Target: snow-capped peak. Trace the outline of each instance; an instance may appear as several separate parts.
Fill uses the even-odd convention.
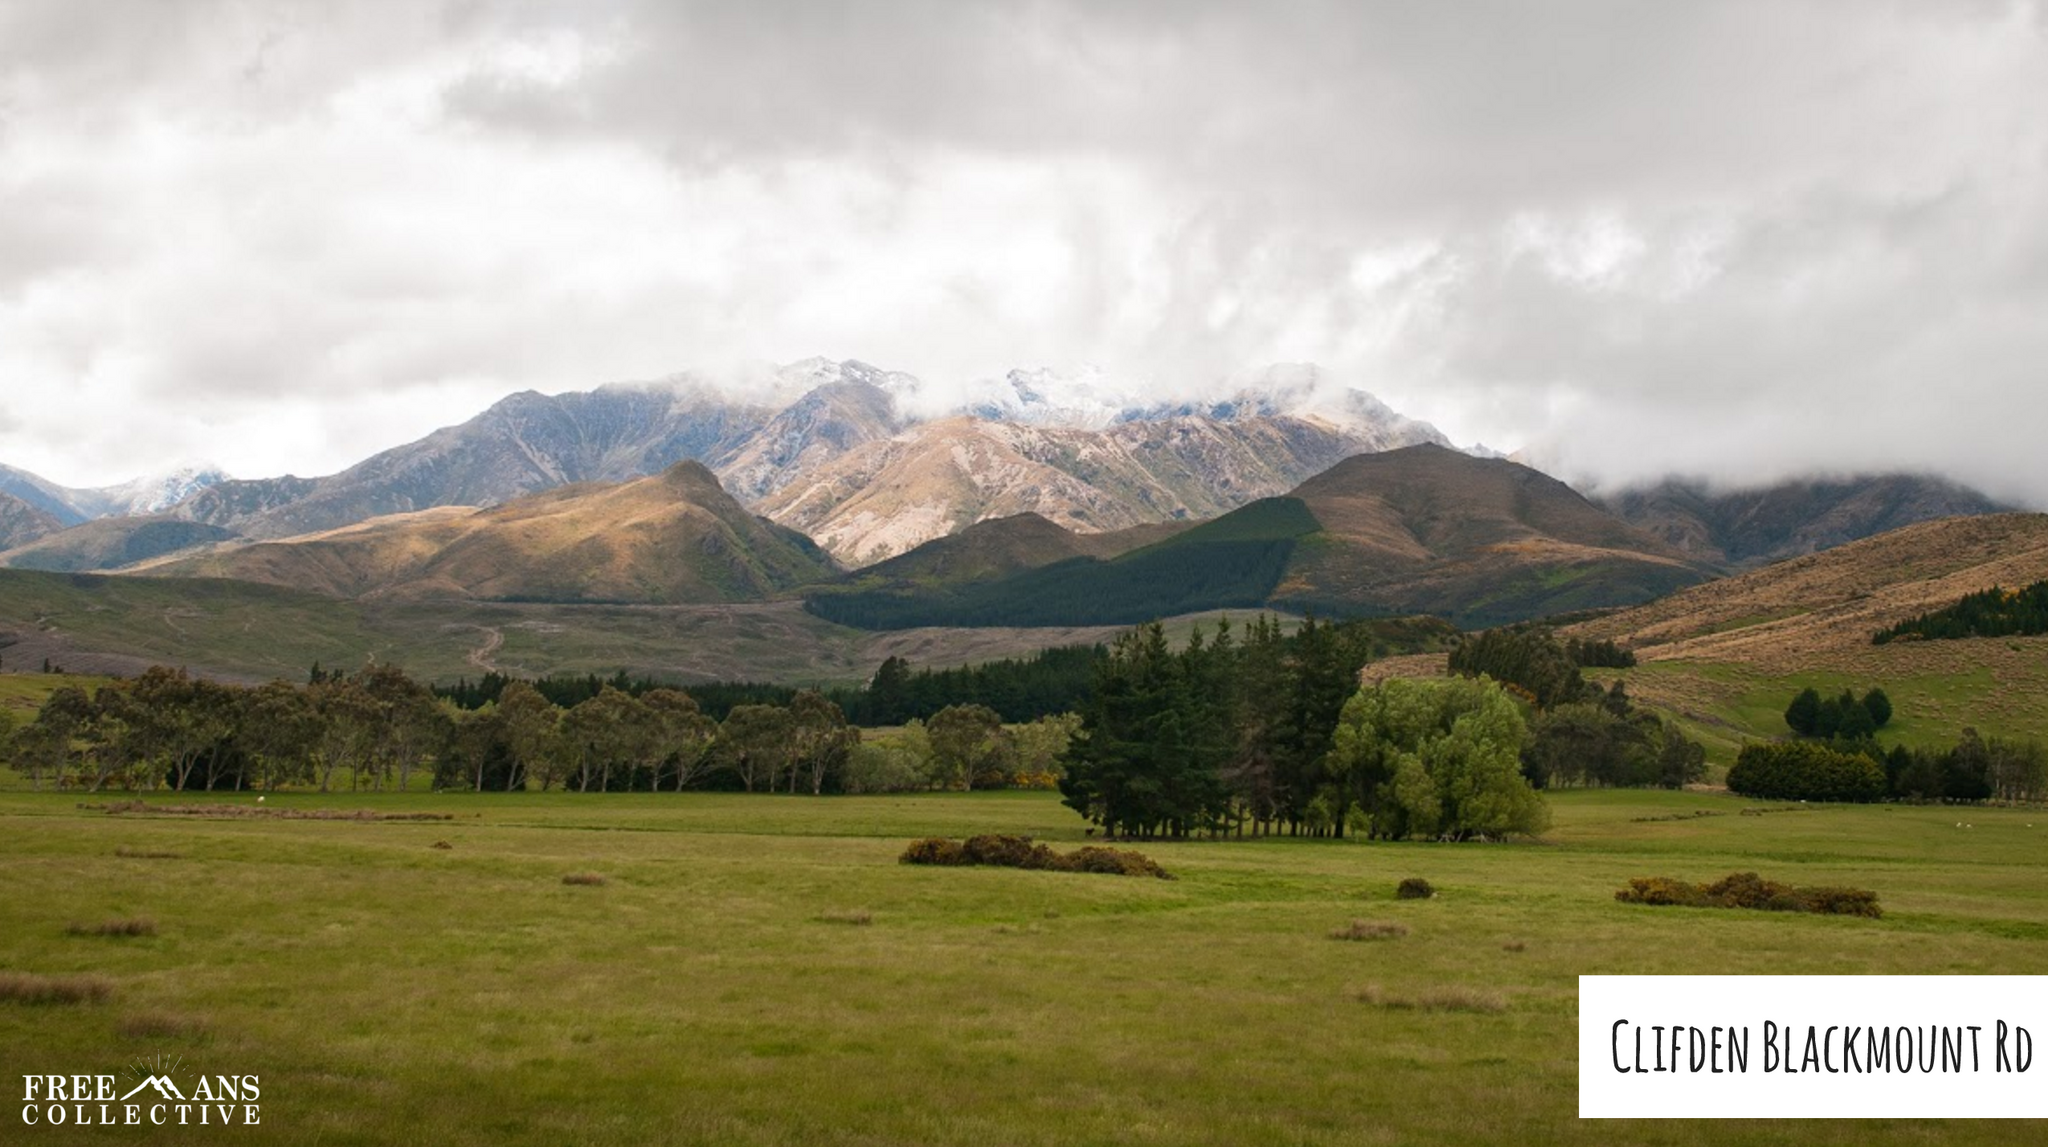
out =
[[[959,412],[985,419],[1031,425],[1100,429],[1119,421],[1125,414],[1145,401],[1140,387],[1130,381],[1113,377],[1092,365],[1073,372],[1060,372],[1049,368],[1015,369],[999,380],[986,380],[975,387]]]
[[[886,370],[858,360],[850,359],[836,362],[820,355],[778,367],[774,373],[786,389],[799,394],[807,393],[819,387],[836,383],[853,383],[873,386],[894,397],[916,391],[920,385],[919,380],[906,373]]]
[[[92,491],[103,515],[141,515],[162,512],[196,493],[230,479],[219,466],[202,463],[183,466],[166,473],[141,477],[125,483]]]

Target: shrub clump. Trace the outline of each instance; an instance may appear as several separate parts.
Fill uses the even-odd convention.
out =
[[[1330,932],[1330,939],[1353,941],[1373,941],[1402,938],[1409,934],[1409,929],[1399,922],[1354,920],[1348,926]]]
[[[1158,863],[1136,851],[1089,845],[1064,854],[1027,837],[985,833],[960,842],[942,838],[927,838],[912,842],[898,858],[904,864],[947,866],[982,865],[1048,871],[1095,873],[1173,879]]]
[[[1404,900],[1432,898],[1437,894],[1432,884],[1425,879],[1418,877],[1410,877],[1402,880],[1396,890],[1396,898]]]
[[[1414,993],[1396,993],[1375,985],[1370,985],[1358,992],[1359,1001],[1377,1007],[1395,1010],[1439,1011],[1496,1014],[1507,1010],[1507,1000],[1498,992],[1461,985],[1447,985],[1430,988]]]
[[[1174,879],[1168,872],[1148,857],[1134,850],[1125,850],[1101,846],[1084,846],[1062,858],[1058,870],[1092,873]]]
[[[64,1004],[97,1003],[106,1000],[112,994],[112,983],[104,977],[92,975],[46,976],[29,973],[0,973],[0,1001],[25,1004]]]
[[[941,838],[927,838],[912,842],[900,857],[900,862],[906,864],[945,866],[959,866],[971,863],[967,858],[962,842]]]
[[[1710,884],[1694,884],[1667,877],[1634,878],[1614,895],[1618,901],[1648,905],[1752,909],[1881,918],[1875,892],[1853,888],[1822,886],[1801,888],[1763,879],[1754,872],[1735,873]]]
[[[1029,837],[997,834],[984,834],[968,838],[962,846],[965,864],[1040,870],[1057,868],[1061,859],[1060,855],[1046,845],[1033,843]]]
[[[69,935],[81,936],[133,937],[156,936],[158,927],[152,918],[142,918],[113,919],[90,925],[74,922],[68,925],[66,930]]]

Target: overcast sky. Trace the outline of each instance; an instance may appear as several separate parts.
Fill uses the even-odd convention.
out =
[[[1535,449],[1561,472],[1618,483],[1674,469],[1740,482],[1812,469],[1928,468],[2048,506],[2048,8],[2040,3],[1033,3],[504,2],[247,3],[0,0],[0,460],[78,486],[208,458],[243,476],[322,473],[471,414],[504,395],[827,354],[956,384],[1018,366],[1097,367],[1174,395],[1273,361],[1316,361],[1463,441]]]

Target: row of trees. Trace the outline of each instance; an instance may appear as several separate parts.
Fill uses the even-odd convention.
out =
[[[1885,752],[1870,742],[1799,740],[1745,745],[1730,769],[1726,783],[1733,792],[1763,798],[1862,802],[1883,800],[1973,802],[1989,800],[2036,801],[2048,798],[2048,750],[2039,742],[1982,737],[1975,729],[1966,729],[1955,745],[1943,751],[1897,746]]]
[[[1045,649],[1027,656],[955,668],[917,669],[901,656],[886,659],[866,686],[820,689],[855,725],[892,726],[930,718],[943,709],[958,705],[979,705],[994,710],[1006,722],[1024,722],[1080,709],[1092,684],[1095,664],[1107,653],[1100,645],[1078,645]],[[474,681],[465,678],[433,690],[463,710],[475,710],[497,701],[510,684],[523,679],[552,704],[567,709],[590,699],[607,687],[638,697],[673,685],[620,672],[604,679],[593,674],[559,674],[529,680],[494,671]],[[801,690],[797,687],[755,682],[712,682],[688,687],[703,714],[722,722],[735,707],[748,704],[789,706]],[[324,675],[317,663],[312,670],[316,681]]]
[[[1966,728],[1954,746],[1942,751],[1896,746],[1881,758],[1889,794],[1896,799],[1920,801],[2039,801],[2048,798],[2048,748],[2038,741],[1981,736],[1974,728]]]
[[[392,666],[379,664],[354,673],[317,671],[304,687],[280,681],[252,689],[219,684],[173,669],[154,667],[132,681],[56,689],[29,723],[5,736],[6,757],[39,789],[44,783],[86,789],[273,789],[287,785],[365,789],[407,788],[417,768],[430,768],[435,787],[483,790],[669,791],[706,787],[808,793],[1052,784],[1078,718],[1058,716],[1011,729],[986,705],[951,705],[864,754],[859,733],[835,702],[815,691],[797,691],[786,705],[739,704],[715,721],[684,691],[656,687],[636,695],[608,682],[572,706],[558,706],[530,682],[511,681],[480,707],[464,711]]]
[[[1156,623],[1121,637],[1103,663],[1061,786],[1067,804],[1114,836],[1145,837],[1234,832],[1343,835],[1349,830],[1384,837],[1493,835],[1540,830],[1541,805],[1517,770],[1525,730],[1517,705],[1493,682],[1397,682],[1359,693],[1357,678],[1369,649],[1357,629],[1308,621],[1291,637],[1263,617],[1237,634],[1224,622],[1212,632],[1198,628],[1184,647],[1174,650]]]
[[[52,692],[31,721],[10,736],[6,748],[11,764],[39,788],[46,782],[95,791],[114,783],[130,789],[275,787],[287,783],[316,783],[325,791],[341,776],[356,785],[409,784],[413,770],[443,747],[453,721],[425,688],[393,666],[373,666],[355,674],[331,676],[302,688],[282,681],[246,689],[191,677],[181,669],[153,667],[131,681],[103,684],[93,690],[67,685]]]
[[[1883,769],[1865,754],[1842,752],[1813,741],[1749,743],[1742,748],[1728,772],[1727,783],[1731,793],[1764,798],[1840,802],[1869,802],[1883,799],[1887,792]]]
[[[981,788],[1054,788],[1064,771],[1064,757],[1082,719],[1076,714],[1060,714],[1017,725],[1004,725],[995,711],[984,706],[966,705],[944,708],[928,722],[913,719],[896,732],[862,739],[852,752],[842,781],[846,792],[864,793]]]

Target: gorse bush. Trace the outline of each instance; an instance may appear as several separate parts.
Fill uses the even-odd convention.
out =
[[[957,866],[973,863],[967,859],[965,849],[961,842],[940,838],[926,838],[911,843],[898,860],[905,864],[943,866]]]
[[[1028,837],[996,834],[985,834],[968,838],[962,845],[965,864],[1032,869],[1047,869],[1055,867],[1060,859],[1059,854],[1046,845],[1033,843]]]
[[[1060,870],[1091,873],[1173,879],[1171,875],[1154,861],[1137,851],[1098,846],[1085,846],[1061,858]]]
[[[985,834],[960,842],[939,838],[927,838],[912,842],[899,857],[900,864],[947,866],[981,865],[1048,871],[1093,873],[1173,879],[1161,866],[1139,852],[1100,846],[1085,846],[1065,855],[1021,835]]]
[[[1734,873],[1710,884],[1694,884],[1668,877],[1634,878],[1614,894],[1617,901],[1657,906],[1732,908],[1855,916],[1871,918],[1882,917],[1874,891],[1832,886],[1796,887],[1764,879],[1754,872]]]

